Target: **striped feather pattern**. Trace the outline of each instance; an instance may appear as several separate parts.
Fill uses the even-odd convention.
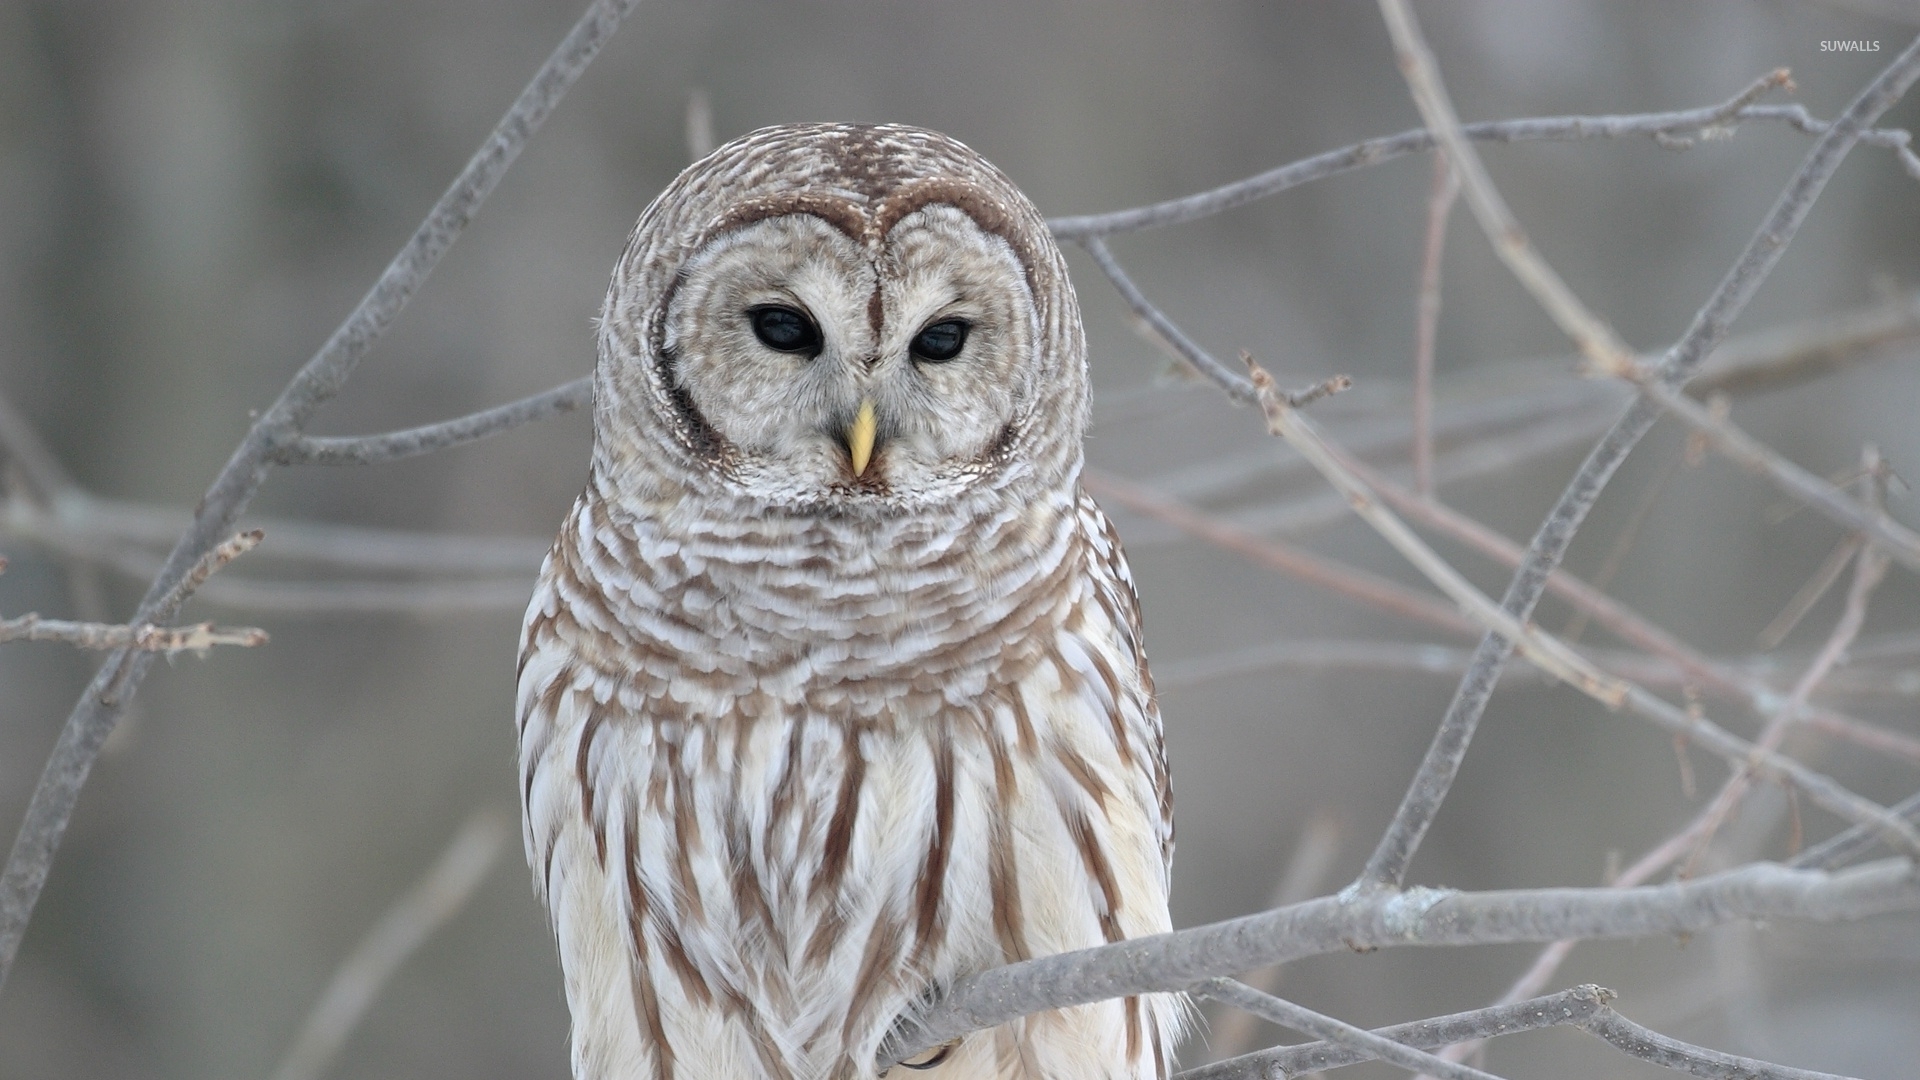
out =
[[[583,1080],[805,1080],[866,1077],[895,1017],[963,975],[1021,959],[1168,930],[1171,800],[1158,712],[1140,638],[1137,600],[1112,526],[1077,485],[1086,383],[1077,311],[1057,253],[1018,190],[958,143],[908,129],[813,128],[759,132],[698,165],[647,212],[617,276],[603,323],[594,471],[546,561],[522,637],[518,699],[520,777],[529,864],[553,921],[573,1023],[573,1071]],[[726,432],[699,435],[649,345],[670,278],[722,219],[753,200],[824,188],[814,212],[871,224],[906,184],[947,179],[974,223],[1016,235],[1045,350],[1010,431],[935,501],[881,488],[860,498],[774,502],[730,483]],[[925,1072],[931,1078],[1165,1078],[1181,1015],[1174,999],[1155,996],[1061,1010],[967,1037]],[[706,202],[676,189],[731,188]]]

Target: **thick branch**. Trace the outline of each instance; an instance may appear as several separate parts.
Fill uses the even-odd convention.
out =
[[[1417,887],[1402,892],[1355,890],[1215,924],[1022,962],[958,980],[939,1001],[900,1021],[902,1032],[889,1043],[882,1067],[976,1030],[988,1029],[1035,1012],[1144,993],[1181,990],[1199,981],[1314,955],[1388,947],[1480,945],[1688,934],[1736,921],[1754,919],[1855,920],[1889,912],[1920,910],[1920,877],[1910,859],[1890,859],[1829,874],[1758,863],[1699,879],[1630,889],[1566,888],[1465,893]]]
[[[231,530],[259,488],[279,448],[300,436],[311,417],[344,386],[347,379],[462,231],[526,143],[638,0],[594,0],[363,300],[251,428],[213,482],[132,621],[153,621],[155,607],[189,576],[194,565]],[[71,712],[35,790],[0,881],[0,985],[11,967],[73,807],[93,761],[152,661],[153,653],[120,651],[110,655]]]

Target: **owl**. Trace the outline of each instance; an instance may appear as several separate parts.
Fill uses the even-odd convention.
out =
[[[1079,485],[1089,401],[1083,329],[1064,261],[1036,209],[1000,171],[950,137],[903,126],[801,125],[757,130],[688,167],[643,213],[615,270],[599,322],[591,476],[546,559],[521,635],[516,716],[526,852],[555,933],[572,1024],[572,1069],[580,1080],[865,1080],[896,1021],[964,976],[1024,959],[1167,931],[1172,807],[1160,717],[1143,651],[1136,594],[1113,527]],[[1161,1080],[1184,1016],[1178,999],[1158,994],[1048,1012],[967,1036],[903,1065],[940,1079]]]

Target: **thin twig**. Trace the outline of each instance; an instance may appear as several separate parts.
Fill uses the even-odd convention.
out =
[[[1450,214],[1461,187],[1458,173],[1449,167],[1447,155],[1443,151],[1434,153],[1432,189],[1429,194],[1418,291],[1416,339],[1413,381],[1412,460],[1415,492],[1428,499],[1434,496],[1433,463],[1432,403],[1436,342],[1441,303],[1442,258]]]
[[[1597,986],[1585,985],[1511,1005],[1491,1007],[1375,1029],[1372,1033],[1398,1044],[1429,1050],[1469,1039],[1483,1039],[1556,1026],[1577,1025],[1603,1007],[1611,992]],[[1326,1071],[1374,1059],[1370,1053],[1323,1041],[1267,1049],[1178,1073],[1175,1080],[1285,1080],[1311,1072]]]
[[[1333,453],[1311,423],[1271,390],[1272,378],[1247,357],[1271,432],[1288,439],[1348,500],[1353,509],[1416,568],[1492,634],[1498,634],[1530,662],[1615,710],[1623,706],[1674,734],[1682,735],[1738,767],[1745,766],[1800,788],[1818,804],[1851,823],[1876,822],[1897,850],[1920,856],[1920,830],[1822,774],[1736,736],[1703,717],[1677,707],[1638,686],[1606,672],[1555,637],[1519,621],[1482,594],[1413,533]],[[1403,813],[1394,819],[1378,850],[1412,848],[1408,832],[1421,818]],[[1381,888],[1389,882],[1364,876],[1358,884],[1365,888]],[[1423,793],[1410,789],[1402,810]]]
[[[1191,339],[1147,299],[1097,236],[1088,236],[1081,241],[1083,247],[1114,286],[1127,306],[1156,334],[1197,372],[1216,384],[1236,401],[1253,402],[1254,394],[1250,383]]]
[[[1465,199],[1502,261],[1598,370],[1608,372],[1630,371],[1636,356],[1604,321],[1591,312],[1538,253],[1493,183],[1471,142],[1464,136],[1435,61],[1406,0],[1378,0],[1394,46],[1397,60],[1419,111],[1444,148],[1451,167],[1459,177]],[[1747,88],[1745,105],[1773,87],[1791,85],[1785,69],[1775,71]]]
[[[1875,830],[1862,826],[1854,826],[1817,845],[1806,849],[1787,861],[1785,865],[1794,869],[1832,869],[1873,848],[1881,838]],[[1910,820],[1920,822],[1920,794],[1916,794],[1888,808]]]
[[[1716,346],[1784,252],[1821,190],[1864,130],[1920,76],[1920,39],[1914,41],[1864,89],[1835,123],[1819,138],[1746,248],[1660,366],[1660,379],[1676,385],[1683,383]],[[1512,639],[1490,631],[1478,646],[1474,663],[1461,681],[1412,784],[1361,878],[1376,887],[1400,884],[1420,842],[1456,776],[1501,670],[1514,648]],[[1617,469],[1655,421],[1659,411],[1643,399],[1634,401],[1590,453],[1542,523],[1501,602],[1502,611],[1519,620],[1528,619],[1577,530]]]
[[[1425,1069],[1443,1080],[1500,1080],[1491,1074],[1464,1065],[1447,1062],[1433,1055],[1305,1008],[1289,1001],[1258,991],[1229,979],[1215,978],[1197,984],[1191,991],[1195,997],[1215,1000],[1252,1013],[1269,1021],[1368,1056],[1410,1069]]]
[[[1626,641],[1675,665],[1681,675],[1719,693],[1729,695],[1769,719],[1781,713],[1787,702],[1786,696],[1769,685],[1763,676],[1707,657],[1622,604],[1562,569],[1555,569],[1547,585],[1552,592]],[[1341,463],[1403,515],[1441,531],[1509,567],[1520,566],[1525,552],[1518,544],[1443,505],[1421,499],[1349,457],[1341,456]],[[1819,706],[1807,705],[1802,710],[1809,725],[1911,758],[1914,751],[1905,737]],[[1602,665],[1638,682],[1646,679],[1621,665]]]
[[[685,115],[684,132],[690,161],[706,157],[717,145],[711,100],[705,89],[695,88],[689,92]]]
[[[1088,490],[1100,497],[1297,578],[1385,610],[1457,632],[1471,633],[1475,625],[1429,594],[1290,545],[1256,536],[1203,514],[1167,496],[1103,472],[1089,469],[1081,477]]]
[[[310,1011],[300,1031],[273,1075],[275,1080],[318,1080],[390,979],[427,939],[463,908],[499,856],[510,830],[495,813],[482,809],[467,819],[434,865],[385,912],[337,968],[329,984]]]
[[[245,627],[218,627],[211,623],[174,627],[151,624],[130,625],[43,619],[34,612],[12,619],[0,620],[0,641],[57,641],[88,649],[136,649],[173,655],[184,651],[203,652],[215,646],[255,647],[267,643],[268,635],[264,629]]]
[[[1838,580],[1863,543],[1857,535],[1849,535],[1836,544],[1822,563],[1780,611],[1757,636],[1757,645],[1764,650],[1771,650],[1779,645]]]
[[[592,380],[584,377],[521,400],[447,421],[385,434],[354,437],[326,437],[300,436],[284,443],[276,452],[275,462],[285,465],[366,465],[386,463],[458,446],[592,404]]]
[[[1329,151],[1211,189],[1157,203],[1105,213],[1052,218],[1047,224],[1057,238],[1073,241],[1180,224],[1209,217],[1315,181],[1412,154],[1430,151],[1440,144],[1436,135],[1423,127]],[[1676,135],[1730,129],[1748,120],[1780,121],[1809,134],[1825,134],[1832,125],[1813,117],[1800,105],[1742,105],[1751,98],[1754,86],[1771,82],[1770,73],[1725,103],[1696,109],[1655,114],[1547,117],[1464,124],[1462,134],[1473,142],[1508,143],[1665,136],[1670,146]],[[1859,141],[1894,150],[1907,170],[1915,175],[1908,131],[1894,129],[1861,131]]]
[[[1416,887],[1403,891],[1355,890],[1233,920],[1020,962],[957,980],[940,999],[900,1019],[881,1055],[880,1069],[973,1031],[995,1027],[1031,1013],[1144,993],[1181,990],[1203,980],[1310,956],[1387,947],[1479,945],[1696,933],[1717,925],[1757,918],[1841,921],[1920,908],[1920,879],[1911,860],[1897,857],[1828,874],[1759,862],[1691,881],[1626,889],[1543,889],[1464,893]]]
[[[200,558],[187,573],[151,605],[151,615],[156,620],[171,619],[190,597],[207,582],[209,578],[241,555],[253,550],[264,538],[264,530],[254,529],[234,534],[215,546]]]
[[[249,430],[200,501],[192,524],[180,537],[132,621],[150,621],[154,609],[233,528],[263,482],[279,449],[301,436],[307,423],[340,389],[463,230],[525,144],[638,0],[594,0],[362,301]],[[71,712],[32,796],[0,881],[0,986],[10,970],[78,795],[95,758],[151,663],[154,653],[123,651],[110,654]]]
[[[1871,594],[1884,579],[1888,561],[1880,551],[1862,547],[1856,557],[1854,574],[1842,613],[1824,644],[1794,685],[1784,706],[1771,718],[1755,744],[1770,751],[1780,745],[1797,722],[1815,689],[1840,662],[1864,625]],[[1749,790],[1753,773],[1743,768],[1730,777],[1704,815],[1695,851],[1702,850]]]
[[[1907,568],[1920,572],[1920,536],[1880,512],[1866,507],[1831,482],[1804,469],[1761,444],[1724,417],[1716,417],[1713,412],[1665,381],[1640,381],[1644,396],[1704,436],[1713,448],[1741,467],[1765,476],[1780,489],[1833,520],[1859,532]]]
[[[1860,551],[1845,608],[1820,651],[1813,657],[1779,709],[1775,710],[1755,744],[1760,751],[1769,753],[1779,746],[1804,711],[1814,690],[1839,663],[1864,624],[1868,602],[1873,591],[1885,574],[1886,560],[1871,549]],[[1614,887],[1629,887],[1641,884],[1679,860],[1700,852],[1748,792],[1754,776],[1752,765],[1737,767],[1711,800],[1687,825],[1660,843],[1615,878]],[[1537,993],[1551,979],[1576,942],[1564,940],[1547,947],[1497,1004],[1520,1000]],[[1451,1060],[1463,1060],[1478,1048],[1473,1045],[1463,1045],[1442,1053]],[[1907,820],[1900,808],[1889,808],[1889,814]]]
[[[1676,455],[1660,467],[1641,494],[1590,583],[1594,590],[1604,592],[1621,568],[1637,541],[1640,533],[1668,485],[1686,460],[1685,455]],[[1571,644],[1579,642],[1592,616],[1590,610],[1579,608],[1562,631],[1562,637]]]
[[[1331,873],[1341,846],[1340,830],[1337,819],[1323,808],[1312,814],[1301,830],[1293,851],[1277,879],[1266,906],[1276,908],[1309,899],[1318,893],[1324,881]],[[1252,1041],[1257,1029],[1257,1017],[1244,1010],[1234,1009],[1210,1025],[1209,1054],[1211,1060],[1217,1061],[1240,1054]],[[1253,990],[1271,994],[1277,989],[1284,970],[1281,966],[1269,966],[1241,975],[1241,981]]]
[[[1629,1021],[1604,1005],[1592,1015],[1574,1025],[1600,1038],[1631,1056],[1670,1069],[1713,1080],[1850,1080],[1844,1076],[1789,1067],[1712,1050],[1679,1041]]]
[[[25,417],[4,394],[0,394],[0,461],[14,468],[30,494],[36,501],[44,505],[75,487],[74,481]]]

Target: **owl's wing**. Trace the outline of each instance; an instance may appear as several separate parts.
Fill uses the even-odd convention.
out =
[[[1166,872],[1170,875],[1174,841],[1173,798],[1161,716],[1145,650],[1138,594],[1115,527],[1089,494],[1079,492],[1078,509],[1089,552],[1088,568],[1096,590],[1096,597],[1116,631],[1120,653],[1131,659],[1135,675],[1127,700],[1120,706],[1129,727],[1130,742],[1149,748],[1144,767],[1159,808],[1159,838]]]

